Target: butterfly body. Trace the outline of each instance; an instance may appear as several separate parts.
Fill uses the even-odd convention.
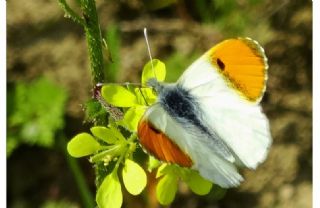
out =
[[[221,43],[211,49],[191,65],[183,74],[177,82],[172,84],[160,83],[155,79],[151,79],[148,83],[158,94],[157,102],[147,109],[138,126],[138,134],[141,145],[149,152],[160,160],[196,169],[205,178],[223,187],[231,187],[238,186],[243,179],[237,170],[236,166],[243,166],[254,169],[265,159],[271,140],[268,122],[260,107],[259,102],[265,90],[266,72],[266,60],[263,50],[256,42],[249,39],[232,39]]]

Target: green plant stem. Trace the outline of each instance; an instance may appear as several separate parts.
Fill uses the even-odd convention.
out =
[[[124,144],[125,146],[125,152],[124,150],[117,161],[116,165],[115,166],[114,171],[117,171],[121,162],[123,162],[124,159],[128,153],[128,151],[129,153],[131,149],[130,148],[132,141],[136,138],[136,134],[132,134],[128,140],[127,141],[126,140]]]
[[[85,26],[85,22],[84,21],[76,12],[72,10],[65,0],[58,0],[58,2],[61,7],[64,11],[66,15],[66,17],[69,17],[70,18],[75,22],[83,26]]]
[[[89,53],[92,78],[93,83],[95,86],[95,84],[104,82],[105,77],[104,72],[104,66],[102,48],[102,40],[98,17],[95,2],[94,0],[80,0],[80,4],[83,15],[83,16],[85,23],[84,27],[85,31],[88,48]]]
[[[92,82],[94,86],[98,83],[104,83],[105,81],[104,62],[102,50],[102,39],[96,7],[95,0],[76,0],[76,4],[80,5],[83,17],[79,17],[68,5],[65,0],[58,0],[59,4],[65,12],[67,16],[84,27],[86,37],[89,56],[91,73],[92,77]],[[89,198],[86,192],[83,188],[85,184],[83,180],[77,174],[77,167],[74,159],[68,158],[70,167],[75,174],[76,179],[80,190],[85,200]],[[103,164],[95,164],[96,180],[96,184],[98,188],[102,180],[101,177],[103,176],[104,168]],[[97,124],[102,125],[106,124],[102,121],[101,123],[97,121]],[[87,201],[86,205],[89,205],[89,201]]]
[[[108,149],[96,154],[90,158],[90,162],[94,163],[99,161],[101,160],[108,155],[114,155],[118,153],[116,152],[120,152],[121,146],[119,145],[114,145],[112,148]]]
[[[69,167],[74,177],[79,190],[82,202],[84,206],[84,207],[89,208],[95,207],[95,201],[88,187],[83,174],[77,160],[69,155],[66,149],[66,140],[64,136],[60,136],[60,145],[63,150],[63,151]]]
[[[124,160],[126,153],[127,155],[128,149],[126,149],[120,156],[117,161],[113,171],[117,171],[121,162],[123,162],[123,158]]]
[[[102,49],[102,39],[96,7],[95,0],[76,0],[77,4],[81,7],[83,18],[82,18],[75,12],[71,8],[67,3],[66,0],[58,0],[59,4],[69,18],[70,18],[77,23],[81,24],[84,28],[88,47],[90,63],[90,66],[92,77],[93,86],[98,83],[103,83],[105,79],[104,67],[104,63]]]

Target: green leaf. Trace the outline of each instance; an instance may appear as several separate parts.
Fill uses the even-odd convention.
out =
[[[7,157],[9,157],[14,150],[18,147],[20,140],[19,142],[18,138],[14,137],[14,135],[12,133],[8,132],[7,133],[6,149]]]
[[[110,129],[114,135],[114,136],[120,140],[125,141],[126,140],[124,136],[122,134],[116,127],[112,126],[110,126]]]
[[[14,87],[9,86],[8,92],[7,106],[9,106],[8,111],[8,119],[7,132],[12,132],[12,136],[16,141],[15,147],[17,147],[22,143],[33,145],[37,145],[45,147],[50,147],[54,144],[55,134],[64,127],[64,121],[65,105],[67,98],[67,93],[62,87],[45,78],[41,78],[27,83],[21,82],[15,83]]]
[[[134,89],[138,102],[142,105],[149,105],[153,104],[156,100],[157,96],[156,96],[151,88],[136,88]]]
[[[148,171],[150,172],[154,169],[160,166],[161,164],[161,162],[152,156],[149,156],[148,167]]]
[[[133,161],[129,159],[126,159],[125,162],[124,167],[122,170],[123,181],[125,186],[129,193],[130,193],[133,195],[137,195],[141,193],[142,191],[146,186],[147,180],[146,175],[144,171],[138,164]]]
[[[168,163],[163,163],[158,169],[157,171],[156,178],[158,178],[166,174],[168,174],[172,173],[177,172],[176,170],[177,166],[173,165],[169,165]]]
[[[144,106],[136,106],[134,107],[130,107],[132,108],[128,109],[124,116],[124,119],[122,120],[123,126],[127,128],[129,130],[135,132],[137,131],[137,128],[138,124],[146,109],[146,107]]]
[[[99,188],[96,195],[96,201],[99,207],[100,208],[120,208],[122,204],[122,199],[123,201],[121,187],[118,176],[116,171],[114,171],[105,178]]]
[[[150,60],[144,67],[142,73],[141,81],[142,85],[146,85],[147,81],[151,78],[155,78],[159,81],[164,81],[166,74],[166,68],[164,63],[157,59],[152,59],[152,65]]]
[[[158,201],[163,205],[167,205],[171,203],[174,200],[177,189],[178,178],[177,175],[173,174],[167,174],[163,176],[158,183],[156,189],[156,193]]]
[[[100,145],[90,134],[86,133],[81,133],[79,134],[78,134],[69,141],[67,145],[67,149],[69,154],[74,157],[81,157],[89,155],[94,153],[100,149],[101,147]]]
[[[85,116],[85,122],[89,122],[94,123],[98,122],[99,123],[107,123],[107,120],[108,116],[106,111],[101,105],[98,100],[94,99],[90,99],[84,104]]]
[[[205,195],[209,193],[212,187],[212,183],[201,176],[199,174],[197,171],[189,169],[184,169],[184,172],[187,174],[182,174],[182,178],[184,182],[186,182],[190,189],[195,193],[199,195]]]
[[[93,135],[102,140],[108,143],[109,144],[113,144],[118,140],[114,133],[114,130],[107,128],[103,126],[96,126],[94,127],[93,127],[89,130],[91,131]]]
[[[138,103],[135,95],[124,87],[119,85],[112,84],[108,84],[103,86],[101,91],[102,93],[103,98],[109,103],[115,106],[120,107],[129,107],[137,105]]]

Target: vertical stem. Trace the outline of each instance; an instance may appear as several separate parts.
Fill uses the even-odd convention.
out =
[[[96,7],[95,0],[76,0],[77,4],[80,5],[82,13],[83,18],[81,17],[68,5],[66,0],[58,0],[60,5],[68,17],[69,17],[74,21],[82,25],[85,31],[89,56],[90,62],[90,66],[92,77],[92,82],[94,86],[98,83],[103,83],[105,80],[104,63],[102,49],[102,39]],[[84,185],[85,185],[82,174],[76,162],[73,158],[67,157],[69,165],[72,171],[75,175],[81,194],[83,198],[86,202],[86,206],[88,206],[89,199],[89,195]],[[97,185],[98,187],[101,180],[99,180],[103,174],[101,173],[104,169],[97,165],[95,167],[96,173],[96,177],[98,182]],[[79,175],[76,173],[79,172]]]
[[[90,61],[90,65],[92,77],[92,81],[94,86],[98,83],[103,83],[105,80],[104,68],[102,48],[102,40],[100,27],[96,7],[95,0],[79,0],[85,23],[84,27],[85,31],[88,49]],[[99,180],[101,177],[101,166],[95,166],[97,187],[99,187],[101,180]]]
[[[76,183],[80,192],[81,198],[84,205],[84,207],[90,208],[95,206],[94,198],[92,197],[91,192],[88,187],[86,183],[84,175],[83,175],[77,160],[76,159],[71,157],[70,155],[66,154],[66,158],[68,162],[70,168],[75,178],[76,182]]]
[[[95,0],[80,0],[80,3],[83,15],[85,22],[85,26],[84,26],[86,37],[88,48],[90,60],[90,65],[92,76],[92,81],[94,85],[100,82],[104,82],[105,77],[104,72],[104,68],[102,48],[102,40],[98,17],[95,2]]]
[[[77,160],[69,155],[66,149],[66,142],[65,135],[61,134],[58,141],[59,141],[59,145],[63,151],[69,167],[74,177],[79,190],[82,202],[84,207],[89,208],[95,207],[95,203],[94,199],[91,194],[91,192],[85,180],[85,176],[84,176],[80,167]]]

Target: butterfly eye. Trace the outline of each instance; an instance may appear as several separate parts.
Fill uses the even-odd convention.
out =
[[[222,71],[225,69],[225,64],[221,61],[222,60],[218,58],[217,60],[217,64]]]

